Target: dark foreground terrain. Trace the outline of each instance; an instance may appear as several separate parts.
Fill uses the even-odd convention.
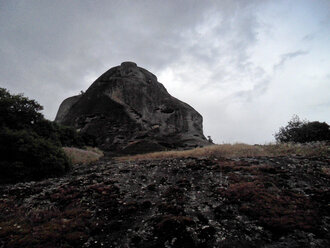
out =
[[[285,157],[261,157],[234,159],[201,159],[192,158],[118,163],[106,158],[92,165],[76,166],[70,174],[62,178],[55,178],[42,181],[0,186],[0,247],[156,247],[270,247],[330,247],[330,171],[329,158],[310,158],[295,156]]]

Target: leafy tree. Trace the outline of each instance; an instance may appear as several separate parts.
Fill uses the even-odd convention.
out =
[[[5,88],[0,88],[0,127],[8,126],[12,129],[16,129],[29,128],[39,121],[43,120],[43,115],[39,112],[44,108],[34,100],[31,100],[21,94],[15,95],[11,95]]]
[[[44,119],[35,124],[33,130],[39,135],[50,140],[55,143],[61,146],[71,146],[82,147],[84,144],[83,139],[80,134],[76,132],[73,128],[65,126],[60,125],[54,122]]]
[[[0,127],[7,127],[14,130],[29,129],[45,139],[49,139],[59,145],[66,146],[74,146],[81,147],[85,145],[91,145],[95,142],[91,138],[84,134],[83,135],[78,133],[71,127],[64,126],[48,120],[46,120],[40,112],[44,108],[34,100],[31,100],[21,94],[15,95],[11,95],[5,88],[0,88]]]
[[[21,94],[17,95],[11,95],[5,88],[0,88],[0,152],[1,156],[0,167],[0,183],[13,182],[29,180],[36,180],[44,177],[60,175],[70,169],[70,163],[63,151],[61,147],[63,145],[80,143],[75,131],[52,122],[45,119],[40,111],[44,108],[34,100],[31,100]]]
[[[285,127],[281,127],[278,132],[274,135],[277,142],[283,143],[288,142],[301,143],[317,141],[323,141],[330,140],[330,132],[329,125],[323,121],[323,123],[316,121],[311,122],[307,121],[303,121],[295,114]]]
[[[297,142],[302,142],[300,143],[306,142],[321,141],[325,141],[330,140],[330,127],[327,123],[323,122],[323,123],[316,121],[312,121],[314,122],[309,122],[304,124],[301,128],[300,133],[300,140]]]

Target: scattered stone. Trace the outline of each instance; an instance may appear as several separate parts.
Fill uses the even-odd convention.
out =
[[[327,171],[330,167],[328,158],[289,157],[289,156],[271,158],[263,157],[228,159],[222,160],[186,158],[149,161],[125,162],[118,163],[106,157],[94,164],[75,166],[71,173],[61,178],[53,178],[42,181],[0,186],[0,247],[142,247],[265,247],[269,248],[290,247],[330,247],[330,218],[329,195],[330,181]]]

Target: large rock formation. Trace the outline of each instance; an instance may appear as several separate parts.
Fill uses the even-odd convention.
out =
[[[179,148],[186,148],[202,146],[210,144],[204,137],[202,127],[202,116],[189,105],[171,96],[162,84],[157,81],[157,77],[148,71],[139,67],[134,62],[124,62],[119,66],[112,68],[99,77],[88,89],[85,93],[68,98],[62,102],[58,111],[55,121],[61,124],[73,126],[78,130],[95,137],[98,146],[105,150],[126,153],[134,153]]]

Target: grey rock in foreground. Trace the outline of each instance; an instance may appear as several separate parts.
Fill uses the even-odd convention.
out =
[[[132,62],[123,62],[121,66],[113,67],[98,78],[88,89],[85,93],[80,95],[71,97],[63,101],[58,111],[55,121],[61,124],[72,126],[82,132],[90,135],[96,137],[98,146],[105,150],[126,153],[136,153],[168,149],[189,148],[208,145],[210,144],[203,135],[202,120],[202,116],[189,105],[171,96],[162,84],[158,82],[156,76]]]
[[[330,247],[330,209],[329,205],[330,169],[328,157],[314,157],[285,156],[281,157],[255,157],[230,159],[220,158],[186,158],[121,162],[117,162],[105,157],[101,161],[88,165],[76,165],[70,174],[60,178],[52,178],[41,181],[0,186],[0,247],[37,247],[81,247],[100,248],[104,247],[159,248],[193,248],[254,247],[272,248],[295,247]]]

